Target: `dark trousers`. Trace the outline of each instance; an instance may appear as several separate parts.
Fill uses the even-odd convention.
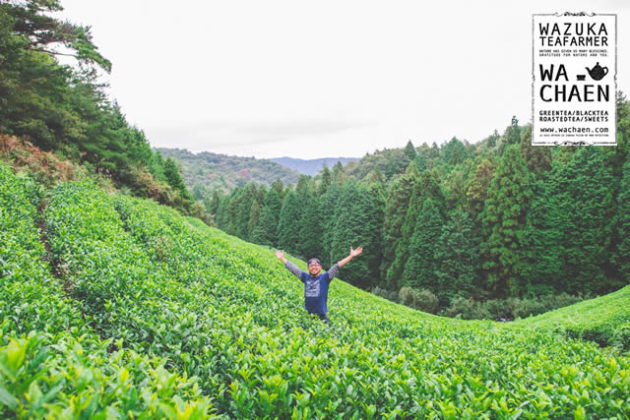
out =
[[[327,316],[327,314],[317,314],[320,320],[326,324],[327,325],[329,324],[329,320]]]

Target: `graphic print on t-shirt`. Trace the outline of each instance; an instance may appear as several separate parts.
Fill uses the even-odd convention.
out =
[[[320,293],[320,283],[319,279],[315,279],[317,280],[307,280],[305,284],[305,297],[318,297]]]

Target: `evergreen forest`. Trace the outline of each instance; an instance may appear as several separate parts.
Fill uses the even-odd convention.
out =
[[[313,177],[302,175],[296,185],[284,185],[278,180],[269,189],[254,182],[225,194],[215,193],[205,204],[220,229],[254,243],[282,249],[302,258],[319,257],[327,268],[345,256],[351,246],[363,246],[364,252],[344,275],[352,284],[385,297],[434,313],[467,318],[511,319],[538,313],[588,297],[608,293],[628,284],[630,276],[630,104],[622,94],[617,95],[617,147],[531,147],[531,125],[520,125],[515,117],[502,134],[496,132],[476,145],[454,138],[440,146],[423,144],[416,148],[410,140],[404,149],[383,150],[367,155],[360,161],[325,169]]]
[[[100,54],[90,35],[90,28],[56,19],[52,13],[62,9],[58,0],[4,1],[0,7],[0,148],[15,164],[56,179],[74,179],[84,170],[109,188],[152,199],[199,218],[247,241],[287,251],[299,257],[319,256],[327,267],[346,255],[350,246],[363,246],[365,252],[345,276],[352,284],[380,295],[431,312],[467,318],[507,319],[539,313],[589,297],[614,291],[627,284],[630,276],[629,156],[630,104],[622,93],[617,94],[617,147],[531,147],[531,127],[514,119],[502,134],[496,131],[476,145],[454,138],[440,146],[408,143],[403,149],[375,151],[359,161],[324,169],[315,176],[301,175],[294,184],[284,177],[271,184],[245,183],[247,177],[237,176],[238,182],[190,190],[175,159],[151,148],[143,130],[129,124],[115,101],[108,99],[98,75],[111,70],[112,63]],[[60,63],[60,56],[72,59],[72,65]]]

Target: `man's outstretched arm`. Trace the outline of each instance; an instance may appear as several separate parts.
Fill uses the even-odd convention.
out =
[[[287,260],[284,256],[284,251],[278,250],[276,250],[275,254],[278,259],[281,260],[287,269],[299,278],[301,279],[302,271],[293,263]]]
[[[347,264],[351,260],[362,253],[362,247],[361,247],[354,249],[351,246],[350,250],[350,254],[346,257],[338,262],[339,267],[342,267]]]
[[[332,280],[338,273],[340,268],[349,262],[353,258],[361,254],[362,252],[362,247],[355,249],[351,247],[349,255],[332,266],[328,271],[329,279]]]

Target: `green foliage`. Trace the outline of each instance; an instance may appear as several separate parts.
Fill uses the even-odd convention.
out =
[[[436,174],[433,172],[424,171],[421,175],[418,180],[413,186],[413,191],[409,201],[409,204],[405,212],[404,221],[400,228],[402,236],[398,242],[395,251],[395,258],[387,273],[388,278],[393,279],[398,279],[398,287],[402,286],[405,281],[413,281],[412,285],[417,284],[416,280],[411,280],[412,276],[416,277],[421,275],[413,272],[412,268],[407,269],[407,263],[409,259],[415,252],[410,249],[412,237],[416,231],[420,214],[426,200],[432,200],[437,212],[437,217],[443,220],[445,201]],[[429,263],[429,259],[433,260],[427,256],[414,256],[414,260],[413,264],[416,270],[419,264],[425,266]],[[421,247],[432,246],[426,243],[421,243],[422,239],[417,237],[415,240],[415,244]],[[428,214],[423,221],[432,225],[433,227],[436,223],[434,219],[430,220]],[[430,282],[428,271],[422,274],[423,281]],[[427,233],[431,238],[434,231]],[[432,270],[428,268],[431,273],[430,277],[433,277]],[[418,230],[418,235],[425,235]]]
[[[142,356],[121,348],[122,342],[103,341],[86,322],[75,301],[65,296],[68,286],[52,275],[41,240],[48,238],[36,227],[41,194],[37,185],[29,177],[15,176],[7,166],[0,164],[0,258],[2,262],[0,274],[0,314],[2,321],[0,332],[0,417],[7,418],[115,417],[120,415],[171,418],[207,418],[212,408],[209,398],[201,396],[194,378],[187,379],[166,370],[164,360]],[[67,266],[55,258],[53,270],[62,277],[67,274]]]
[[[562,293],[564,294],[555,294],[543,295],[531,298],[522,298],[490,299],[483,301],[478,301],[471,297],[457,297],[452,300],[450,306],[440,313],[446,316],[455,317],[463,319],[492,319],[497,321],[504,320],[511,320],[517,318],[525,318],[537,315],[580,302],[583,298]]]
[[[38,332],[5,340],[0,349],[2,414],[7,417],[123,416],[173,418],[201,418],[213,413],[232,418],[318,417],[364,418],[408,417],[499,418],[520,415],[526,418],[569,417],[577,411],[589,417],[622,417],[630,412],[627,397],[630,392],[630,359],[622,353],[548,332],[533,331],[534,324],[497,325],[486,322],[465,322],[432,316],[377,298],[338,279],[332,283],[329,303],[331,327],[303,313],[303,285],[279,264],[272,252],[246,243],[150,201],[105,193],[87,182],[62,184],[52,191],[43,214],[51,256],[61,269],[57,275],[73,298],[67,301],[82,313],[78,319],[89,338],[61,335],[50,337]],[[626,295],[616,295],[618,314],[628,308]],[[3,338],[13,333],[13,327],[3,330]],[[93,330],[108,341],[94,340]],[[595,315],[601,312],[599,307],[588,312]],[[624,329],[616,335],[621,342]],[[1,184],[12,185],[13,178]]]
[[[324,245],[324,254],[321,260],[327,267],[335,263],[330,245],[332,243],[335,232],[334,230],[336,222],[335,215],[339,205],[343,190],[340,184],[336,182],[329,186],[324,194],[319,198],[319,209],[320,221],[323,232],[321,240]]]
[[[260,223],[253,229],[251,241],[262,245],[273,246],[278,243],[278,234],[277,232],[280,212],[282,207],[282,202],[279,194],[273,187],[265,194],[264,203],[260,215]]]
[[[158,199],[162,203],[171,205],[189,214],[193,213],[191,197],[183,183],[170,182],[181,176],[176,168],[166,168],[169,176],[165,176],[164,162],[151,149],[143,132],[128,124],[116,103],[110,103],[103,91],[103,85],[96,83],[96,68],[110,71],[111,63],[99,53],[97,48],[92,42],[89,28],[60,21],[49,13],[62,10],[58,1],[32,0],[28,1],[6,1],[0,4],[0,113],[0,133],[17,136],[45,151],[52,151],[78,162],[84,163],[86,168],[112,179],[117,187],[130,189],[135,194]],[[64,55],[74,56],[79,67],[60,65],[56,58],[61,47]],[[172,189],[165,184],[167,180],[174,185]]]
[[[390,189],[385,202],[383,230],[383,257],[380,269],[384,285],[389,288],[395,288],[399,274],[391,269],[396,257],[396,251],[403,236],[402,230],[402,226],[405,220],[407,212],[413,191],[413,187],[419,176],[417,169],[412,162],[408,168],[405,175],[396,180]]]
[[[376,286],[370,290],[370,294],[371,293],[376,296],[379,296],[388,300],[395,302],[399,302],[399,292],[394,291],[382,288],[378,286]]]
[[[304,192],[300,194],[299,201],[303,206],[303,210],[299,222],[299,240],[297,246],[297,253],[304,256],[306,259],[314,257],[321,257],[324,253],[324,247],[322,241],[323,230],[322,226],[321,217],[319,210],[319,199],[312,190],[308,186]]]
[[[61,334],[53,337],[33,332],[25,338],[13,338],[4,346],[0,347],[0,414],[5,418],[106,418],[127,416],[143,418],[195,419],[210,418],[212,406],[208,397],[201,396],[195,379],[188,379],[168,371],[159,359],[140,355],[132,351],[122,350],[110,353],[111,340],[99,342],[85,336],[75,338],[67,334]]]
[[[63,298],[63,286],[51,278],[48,265],[44,261],[46,251],[41,241],[41,235],[36,226],[38,217],[37,208],[40,204],[41,194],[37,184],[28,176],[15,176],[7,166],[0,162],[0,317],[2,321],[1,329],[3,340],[11,333],[26,333],[33,329],[48,332],[57,332],[81,325],[79,312]],[[48,317],[55,312],[56,317]]]
[[[439,238],[434,243],[435,276],[436,282],[435,290],[441,301],[448,302],[457,296],[471,296],[480,283],[478,276],[478,239],[474,237],[473,226],[468,214],[461,210],[452,215],[449,221],[443,227]]]
[[[586,339],[595,341],[602,345],[614,345],[628,353],[628,324],[630,320],[630,305],[626,302],[630,295],[630,286],[627,286],[613,293],[588,300],[515,323],[515,327],[522,326],[531,329],[553,331],[569,337]]]
[[[550,177],[551,186],[561,219],[555,228],[559,230],[559,244],[562,273],[560,277],[564,283],[561,288],[569,293],[588,292],[603,293],[617,289],[627,282],[618,282],[606,272],[608,264],[608,252],[613,231],[614,214],[613,199],[613,181],[611,171],[604,163],[605,156],[603,149],[596,147],[585,147],[579,149],[574,155],[572,160],[565,165],[554,170]]]
[[[438,287],[438,283],[436,280],[437,261],[435,257],[435,249],[442,230],[443,222],[436,205],[432,199],[427,199],[423,204],[420,212],[417,216],[415,228],[410,240],[409,249],[409,257],[405,263],[403,275],[403,285],[428,289],[436,294]]]
[[[347,171],[346,175],[357,179],[364,179],[372,170],[377,169],[384,175],[386,179],[390,179],[405,172],[405,170],[411,161],[410,156],[412,155],[409,143],[413,149],[413,145],[410,141],[405,149],[386,149],[382,151],[367,155],[363,157],[360,163],[352,162],[346,165]]]
[[[441,150],[441,153],[446,163],[450,165],[457,165],[463,163],[468,156],[468,154],[465,145],[459,140],[454,136],[450,141],[445,144]]]
[[[298,173],[279,164],[268,160],[245,157],[230,156],[208,152],[194,153],[180,149],[159,148],[158,151],[168,157],[175,159],[182,168],[183,177],[187,186],[192,189],[196,187],[206,192],[204,196],[210,196],[214,190],[224,193],[228,193],[237,188],[241,188],[251,181],[270,187],[274,181],[279,179],[284,184],[296,183],[299,177]]]
[[[399,291],[398,297],[401,303],[414,308],[430,313],[435,313],[439,306],[439,301],[435,294],[426,289],[420,288],[421,289],[407,286],[403,286]]]
[[[482,215],[483,231],[485,240],[482,244],[483,269],[488,283],[496,297],[518,296],[523,291],[523,273],[526,248],[524,242],[524,234],[525,220],[533,193],[531,188],[532,178],[517,147],[508,144],[489,186],[488,195]]]
[[[263,201],[265,192],[254,183],[249,183],[245,188],[241,189],[235,190],[227,197],[219,202],[216,221],[218,226],[229,233],[248,240],[251,234],[261,220],[254,220],[250,226],[252,208],[255,201],[259,208]]]
[[[360,257],[352,261],[344,271],[346,279],[353,284],[363,288],[373,286],[373,279],[378,277],[379,264],[381,257],[381,229],[383,216],[382,211],[382,201],[376,185],[364,186],[349,182],[345,187],[341,195],[339,205],[334,217],[335,223],[332,233],[332,239],[330,245],[332,256],[332,261],[338,261],[347,256],[351,248],[364,247],[363,252]]]
[[[417,153],[413,144],[410,139],[404,149],[404,153],[407,158],[411,161],[413,161],[417,155]]]
[[[295,252],[298,252],[298,247],[301,242],[299,221],[301,220],[302,209],[295,192],[289,191],[284,200],[280,214],[278,225],[278,244],[280,248]]]
[[[620,242],[616,261],[613,261],[618,267],[623,278],[630,279],[630,155],[629,153],[623,168],[623,173],[621,181],[620,193],[618,201],[619,203],[617,219],[618,223],[617,235],[620,239]]]

